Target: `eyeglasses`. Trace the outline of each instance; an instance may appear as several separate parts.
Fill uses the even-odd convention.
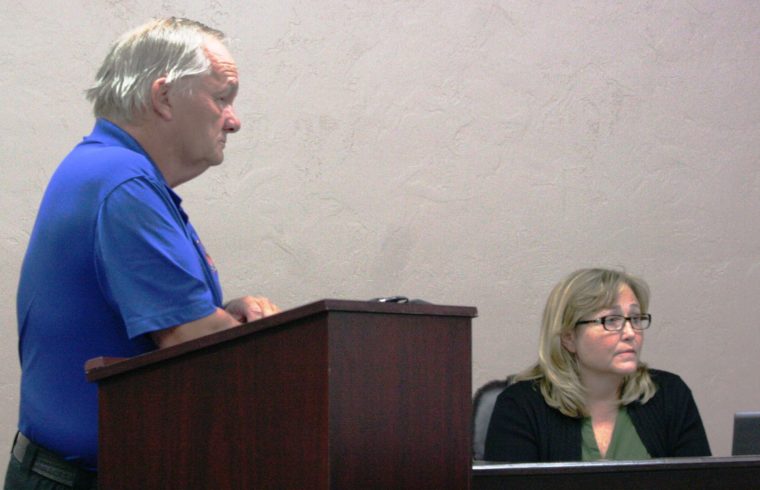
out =
[[[639,314],[637,315],[632,315],[628,317],[620,315],[607,315],[597,319],[579,321],[574,325],[588,324],[593,323],[602,325],[605,330],[610,331],[619,331],[623,329],[626,322],[629,321],[634,330],[646,330],[651,324],[652,317],[651,314]]]

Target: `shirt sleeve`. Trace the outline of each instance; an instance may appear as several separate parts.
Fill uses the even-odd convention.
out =
[[[217,306],[209,284],[202,255],[177,207],[168,195],[147,179],[135,178],[121,184],[104,199],[97,217],[95,240],[96,268],[101,287],[109,301],[122,317],[130,338],[202,318],[211,314]]]
[[[666,427],[670,432],[670,456],[675,457],[711,456],[711,451],[701,417],[691,391],[679,376],[673,376],[671,392],[673,392],[671,405],[674,409],[671,413],[671,423]]]
[[[498,397],[490,421],[486,439],[484,459],[490,461],[499,461],[516,463],[540,461],[538,434],[535,418],[535,414],[531,413],[529,405],[522,400],[517,385],[506,388]]]

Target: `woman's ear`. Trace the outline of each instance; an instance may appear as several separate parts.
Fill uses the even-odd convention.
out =
[[[172,106],[169,99],[169,93],[170,87],[167,82],[166,77],[162,77],[155,80],[151,85],[151,93],[150,91],[152,109],[158,116],[167,121],[172,119]]]
[[[575,330],[573,330],[562,333],[560,337],[562,346],[570,353],[575,354],[577,349],[576,350],[575,337]]]

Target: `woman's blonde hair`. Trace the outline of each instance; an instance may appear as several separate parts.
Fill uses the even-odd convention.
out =
[[[571,417],[582,417],[588,415],[585,404],[586,392],[581,382],[576,357],[562,346],[561,336],[576,329],[576,323],[615,305],[621,285],[628,285],[638,300],[642,313],[648,312],[650,294],[648,285],[641,279],[621,271],[598,268],[577,270],[558,283],[549,296],[544,310],[539,343],[539,360],[533,367],[517,376],[516,380],[536,379],[546,403]],[[636,372],[625,377],[620,389],[619,400],[623,406],[638,400],[644,404],[655,394],[656,387],[649,374],[646,364],[640,363]]]
[[[209,72],[211,66],[205,50],[205,44],[210,38],[225,42],[224,34],[199,22],[187,19],[171,17],[163,19],[154,19],[122,35],[111,47],[97,73],[94,85],[86,91],[87,99],[92,102],[95,117],[128,122],[132,122],[148,104],[152,82],[161,77],[166,77],[169,84],[189,77]]]

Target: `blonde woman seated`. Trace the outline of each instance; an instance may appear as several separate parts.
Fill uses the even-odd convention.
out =
[[[485,444],[485,459],[492,461],[525,462],[584,461],[603,459],[640,459],[685,456],[710,456],[710,448],[698,410],[690,390],[680,377],[668,372],[650,369],[640,359],[644,331],[650,326],[649,289],[644,281],[619,271],[600,269],[583,269],[573,273],[555,286],[546,303],[540,336],[539,359],[535,366],[517,377],[517,381],[502,392],[496,401]]]

